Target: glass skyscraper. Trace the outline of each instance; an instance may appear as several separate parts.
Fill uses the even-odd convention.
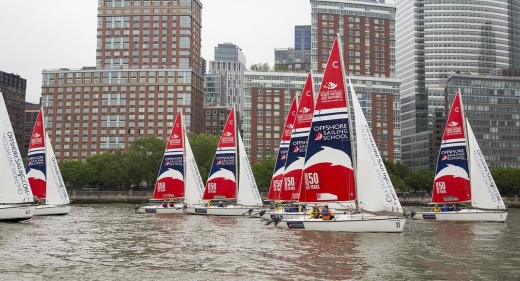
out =
[[[520,62],[519,1],[497,0],[472,1],[462,0],[429,0],[425,1],[405,0],[397,0],[396,29],[396,73],[401,82],[402,162],[413,169],[433,169],[432,139],[435,110],[444,107],[444,94],[445,82],[451,73],[464,73],[487,74],[496,69],[517,69]]]

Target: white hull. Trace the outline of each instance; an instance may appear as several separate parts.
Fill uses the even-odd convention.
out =
[[[197,207],[188,207],[185,211],[185,213],[197,215],[202,215],[225,216],[249,216],[252,214],[259,212],[261,207],[254,207],[240,206],[231,205],[224,207],[219,207],[213,206],[207,207],[203,206]],[[254,210],[251,213],[250,210]]]
[[[35,206],[33,205],[0,205],[0,221],[20,221],[32,218],[34,214]]]
[[[275,227],[282,229],[306,230],[321,231],[333,231],[359,233],[378,232],[388,232],[399,233],[403,230],[406,220],[405,218],[401,217],[365,215],[358,214],[354,215],[337,215],[334,220],[310,219],[305,217],[301,218],[284,219],[277,223]]]
[[[470,221],[493,222],[505,222],[508,212],[507,210],[488,210],[468,209],[464,209],[459,211],[439,212],[425,211],[427,212],[416,212],[412,217],[413,219],[418,220],[430,220],[453,221]]]
[[[52,205],[42,204],[44,205],[39,205],[35,208],[34,215],[35,216],[60,215],[65,215],[69,213],[71,208],[71,205]]]
[[[261,216],[262,220],[269,221],[274,220],[276,215],[277,216],[282,216],[282,218],[288,218],[296,216],[302,216],[306,215],[302,212],[293,212],[275,211],[267,211]]]
[[[147,206],[141,207],[136,210],[136,213],[142,214],[151,213],[156,214],[154,213],[161,214],[181,214],[185,213],[181,205],[173,207],[167,207],[165,208],[161,205],[156,205],[152,206]]]

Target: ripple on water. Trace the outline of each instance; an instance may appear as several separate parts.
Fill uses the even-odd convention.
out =
[[[211,280],[217,277],[229,280],[338,280],[433,280],[444,279],[467,280],[514,280],[520,273],[517,265],[520,261],[519,232],[520,210],[511,209],[506,224],[482,223],[454,223],[423,221],[408,221],[402,234],[360,234],[286,231],[267,226],[258,219],[239,217],[211,217],[187,215],[141,215],[128,211],[130,205],[113,204],[109,205],[74,205],[70,215],[55,217],[37,217],[21,223],[0,223],[0,254],[2,261],[0,280],[141,280],[150,278],[192,280]]]

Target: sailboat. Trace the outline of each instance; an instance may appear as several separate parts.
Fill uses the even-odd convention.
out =
[[[436,212],[431,208],[425,212],[412,210],[412,219],[462,221],[478,221],[505,222],[508,212],[484,158],[468,121],[465,117],[461,95],[459,90],[456,94],[448,116],[437,161],[436,175],[434,179],[431,204],[465,204],[470,203],[471,208],[465,208],[443,212]]]
[[[327,64],[317,100],[311,127],[303,171],[303,183],[299,199],[300,203],[327,205],[331,203],[351,204],[354,200],[358,209],[351,212],[336,212],[332,220],[314,219],[305,216],[276,220],[276,228],[286,229],[354,232],[402,232],[406,219],[402,214],[392,215],[374,214],[380,212],[402,212],[401,206],[384,165],[367,122],[349,79],[355,117],[356,129],[357,163],[355,159],[352,137],[350,112],[348,106],[347,92],[345,86],[344,70],[339,39],[336,37]]]
[[[4,98],[2,92],[0,92],[0,132],[2,140],[2,146],[0,150],[0,221],[20,221],[32,218],[36,206],[34,205],[32,192],[28,181],[26,175],[22,160],[9,116],[7,110]]]
[[[273,199],[280,202],[290,202],[293,204],[298,201],[300,194],[302,172],[308,141],[309,132],[314,111],[314,91],[312,75],[309,73],[307,77],[293,122],[292,129],[284,131],[284,133],[290,133],[290,138],[284,166],[283,167],[283,174],[277,177],[281,178],[279,191],[273,195]],[[265,220],[272,220],[277,216],[303,214],[296,206],[289,206],[287,207],[272,211],[267,210],[261,217]]]
[[[236,130],[235,109],[234,106],[231,110],[221,135],[202,199],[208,201],[207,206],[191,206],[185,209],[185,213],[201,215],[232,216],[247,216],[251,215],[253,211],[260,211],[263,207],[262,201],[253,175],[240,133]],[[239,165],[239,176],[237,182],[237,165]],[[237,149],[240,158],[237,162]],[[216,205],[214,201],[219,201]],[[210,204],[212,200],[214,204]]]
[[[180,214],[184,213],[184,208],[189,205],[200,203],[204,188],[197,165],[186,134],[181,111],[179,111],[172,127],[161,164],[152,199],[150,199],[150,205],[135,209],[137,213],[154,213],[169,214],[173,213]]]
[[[31,137],[27,159],[26,170],[27,176],[33,195],[37,198],[38,202],[34,215],[36,216],[53,215],[65,215],[69,213],[71,209],[70,200],[49,138],[45,128],[45,122],[43,108],[40,108],[33,130]]]

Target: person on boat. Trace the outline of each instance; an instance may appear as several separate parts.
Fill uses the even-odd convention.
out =
[[[280,210],[281,207],[280,206],[279,202],[275,202],[274,205],[275,210]]]
[[[211,206],[211,202],[209,200],[206,205],[207,209],[208,208]]]
[[[306,212],[306,204],[303,204],[299,206],[299,211],[302,212]]]
[[[320,212],[317,206],[313,206],[310,212],[310,218],[313,219],[318,219],[320,216]]]
[[[448,206],[445,204],[442,206],[442,212],[448,212],[449,210]]]
[[[217,207],[224,207],[222,201],[219,201],[217,205]]]
[[[274,204],[272,203],[274,202],[270,202],[268,206],[269,211],[270,210],[274,210],[275,208]]]
[[[167,201],[165,200],[163,200],[162,205],[163,208],[167,208],[168,206],[167,205]]]
[[[331,220],[335,217],[334,216],[332,212],[328,207],[328,205],[323,205],[321,213],[323,221],[324,220]]]
[[[170,199],[169,202],[169,207],[173,207],[172,208],[175,206],[173,199]]]
[[[436,212],[441,212],[441,208],[436,204],[433,208],[433,211]]]
[[[458,203],[454,204],[451,208],[450,211],[460,211],[460,209],[458,205]]]

